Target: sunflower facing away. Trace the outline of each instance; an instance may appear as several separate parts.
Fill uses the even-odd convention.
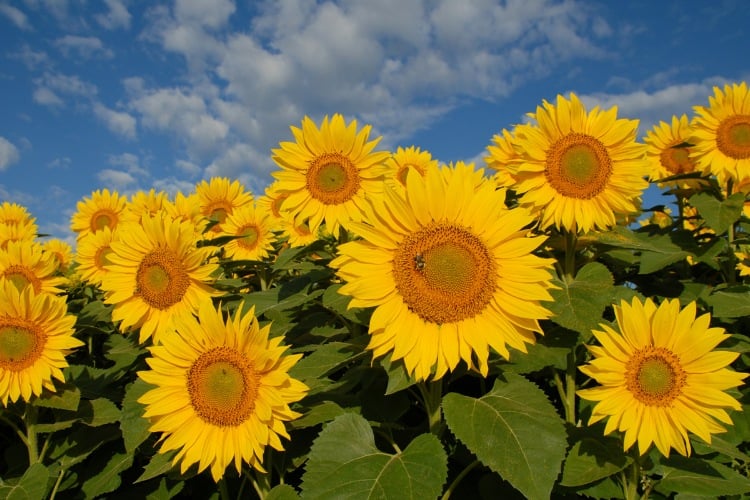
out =
[[[150,432],[162,432],[160,452],[177,451],[173,464],[180,462],[183,474],[192,464],[198,464],[199,473],[209,467],[214,480],[218,481],[232,461],[239,472],[243,461],[263,472],[262,464],[265,447],[270,446],[276,450],[284,450],[279,436],[289,439],[284,423],[300,416],[288,406],[302,399],[308,391],[307,386],[289,376],[288,371],[302,355],[283,355],[287,346],[281,345],[282,337],[268,338],[270,325],[260,329],[253,308],[242,314],[243,305],[239,306],[233,317],[225,320],[222,311],[206,300],[199,309],[198,320],[189,315],[177,321],[175,335],[165,335],[163,344],[150,347],[151,357],[146,360],[151,370],[138,372],[140,378],[156,387],[143,395],[138,401],[146,406],[144,417],[151,421]]]
[[[408,372],[418,380],[440,377],[463,361],[486,376],[490,346],[507,359],[510,355],[507,345],[526,353],[525,344],[535,343],[535,332],[541,332],[538,320],[550,317],[550,312],[539,302],[552,300],[549,293],[551,260],[538,257],[532,253],[544,241],[544,237],[529,237],[528,226],[534,219],[525,209],[508,210],[504,206],[504,193],[487,179],[477,187],[473,169],[430,167],[424,176],[408,175],[406,192],[386,186],[383,196],[372,200],[364,221],[353,225],[353,230],[364,238],[339,245],[339,255],[330,264],[346,283],[338,292],[353,297],[348,307],[375,307],[369,326],[370,340],[368,347],[376,357],[390,353],[393,360],[402,359]]]
[[[572,232],[585,232],[595,229],[605,229],[616,224],[618,216],[627,216],[638,211],[642,192],[647,188],[648,164],[644,157],[645,145],[636,142],[638,120],[617,119],[617,106],[603,112],[598,106],[588,112],[575,94],[570,93],[570,101],[559,95],[556,106],[546,101],[530,117],[536,120],[536,125],[517,127],[514,132],[517,147],[521,154],[521,161],[516,165],[514,190],[521,194],[520,204],[540,213],[542,229],[552,226]]]
[[[705,314],[696,318],[696,306],[694,301],[681,310],[678,299],[665,299],[658,307],[650,298],[642,302],[636,296],[631,303],[623,300],[615,310],[618,331],[602,323],[602,330],[593,332],[600,345],[588,347],[595,359],[579,369],[602,385],[596,388],[578,390],[579,397],[596,402],[589,424],[608,418],[604,432],[608,434],[616,430],[624,432],[624,449],[628,450],[637,440],[639,453],[644,454],[653,442],[664,456],[669,456],[670,447],[686,457],[691,451],[688,433],[695,434],[707,443],[711,443],[711,435],[725,431],[721,423],[731,425],[732,421],[724,408],[741,410],[740,403],[723,391],[739,386],[747,375],[727,368],[740,354],[734,352],[713,350],[727,336],[722,328],[710,328],[710,314]]]
[[[27,401],[34,395],[39,396],[45,388],[51,391],[55,391],[53,379],[64,381],[62,369],[68,366],[65,356],[83,343],[73,336],[76,316],[67,314],[66,298],[45,293],[36,294],[31,286],[20,290],[10,281],[0,277],[0,401],[4,406],[21,398]]]
[[[192,315],[204,301],[220,293],[210,286],[214,279],[211,274],[219,267],[214,263],[205,263],[210,255],[217,250],[213,246],[196,247],[195,227],[191,222],[173,219],[162,212],[154,217],[144,215],[140,224],[126,223],[118,227],[116,239],[111,242],[110,251],[105,258],[111,263],[105,266],[107,272],[101,276],[101,288],[105,293],[105,303],[114,305],[112,316],[113,321],[120,321],[120,331],[125,332],[133,328],[140,328],[139,342],[144,343],[149,337],[158,344],[164,331],[168,331],[174,318]]]
[[[106,226],[113,230],[120,221],[126,208],[128,202],[126,197],[121,195],[116,191],[111,192],[107,189],[92,191],[91,197],[85,197],[81,200],[77,202],[77,209],[71,219],[71,230],[77,233],[78,237],[90,232],[95,232]]]
[[[726,184],[730,180],[736,183],[750,176],[750,95],[746,81],[739,84],[725,85],[723,91],[718,87],[714,87],[714,96],[709,98],[709,107],[694,106],[695,115],[692,121],[693,133],[692,142],[696,145],[692,149],[691,156],[705,173],[715,175],[721,184]]]
[[[288,193],[281,209],[290,213],[298,223],[307,220],[311,232],[315,234],[324,221],[330,233],[337,237],[342,226],[346,229],[351,221],[361,221],[365,195],[382,192],[383,168],[382,164],[391,153],[385,151],[373,152],[381,137],[368,141],[371,125],[366,125],[357,132],[357,122],[353,119],[347,126],[342,115],[335,113],[331,119],[325,116],[319,129],[309,117],[302,119],[302,128],[290,127],[296,142],[281,142],[278,149],[273,149],[273,159],[282,169],[271,174],[279,181],[277,188],[280,193]]]
[[[690,157],[691,147],[687,145],[691,139],[692,131],[687,115],[683,114],[679,117],[673,115],[671,123],[659,122],[645,135],[644,142],[647,146],[646,156],[650,164],[650,181],[657,182],[660,188],[666,185],[659,180],[672,176],[696,172],[696,162]],[[705,179],[684,179],[668,183],[668,185],[684,189],[695,189],[706,184]]]

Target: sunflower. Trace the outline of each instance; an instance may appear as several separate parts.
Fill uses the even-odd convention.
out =
[[[0,223],[0,249],[6,249],[9,241],[36,241],[38,230],[36,223],[27,221],[23,222],[15,223]]]
[[[9,225],[20,224],[35,223],[36,219],[32,217],[27,208],[16,203],[6,201],[1,203],[0,204],[0,224],[11,224]]]
[[[721,184],[725,184],[729,181],[740,182],[750,175],[750,96],[746,82],[724,85],[723,93],[719,87],[714,86],[714,96],[709,98],[709,107],[694,106],[695,115],[692,121],[693,132],[691,156],[704,173],[715,175]]]
[[[71,230],[75,232],[79,237],[89,232],[95,232],[106,226],[113,230],[120,221],[127,206],[127,198],[121,195],[116,191],[111,192],[107,189],[92,191],[91,197],[85,197],[81,200],[77,202],[77,210],[73,215],[71,219]]]
[[[55,392],[54,379],[64,381],[62,369],[68,366],[65,357],[73,349],[84,344],[73,336],[76,317],[67,313],[66,298],[45,293],[37,294],[31,286],[20,290],[9,280],[0,277],[0,401],[4,406],[21,398],[28,402],[33,395],[39,396],[44,388]]]
[[[45,293],[56,294],[62,291],[59,287],[67,283],[67,278],[57,275],[57,263],[53,256],[43,250],[42,246],[39,242],[23,240],[25,241],[9,241],[5,249],[0,250],[0,278],[4,278],[14,283],[19,290],[29,286],[38,294]]]
[[[227,257],[239,260],[261,260],[269,255],[269,251],[273,249],[273,244],[276,238],[272,231],[273,225],[270,219],[270,215],[263,209],[249,204],[237,209],[226,218],[219,235],[236,237],[224,245],[224,250]]]
[[[692,132],[687,115],[672,116],[671,124],[661,121],[645,135],[644,142],[647,146],[646,156],[650,164],[650,172],[649,179],[653,182],[657,182],[660,188],[667,186],[675,187],[679,189],[696,189],[708,184],[705,179],[684,179],[667,183],[659,182],[664,178],[682,174],[696,172],[696,163],[690,155],[691,149],[689,142]]]
[[[210,220],[217,222],[212,226],[211,231],[216,232],[221,232],[221,226],[229,215],[235,210],[245,205],[253,203],[253,197],[251,193],[245,190],[244,186],[237,180],[230,182],[229,178],[221,177],[212,177],[211,179],[202,181],[196,185],[196,193],[198,197],[199,204],[202,215]]]
[[[146,192],[141,190],[132,194],[129,199],[121,219],[124,222],[140,222],[141,217],[145,214],[154,215],[162,210],[168,199],[167,193],[163,191],[157,191],[153,188]]]
[[[515,146],[515,133],[530,125],[524,124],[515,126],[513,133],[504,128],[500,133],[493,136],[492,140],[493,144],[487,146],[488,155],[484,157],[487,166],[495,172],[493,178],[499,187],[512,189],[515,182],[515,173],[517,164],[521,161],[521,157]]]
[[[407,148],[398,147],[396,151],[383,162],[385,179],[395,187],[405,187],[407,174],[412,171],[416,172],[420,175],[424,175],[425,171],[430,167],[438,165],[438,161],[432,157],[430,152],[415,146],[411,146]]]
[[[617,107],[602,112],[597,106],[588,113],[576,94],[570,93],[570,101],[559,95],[556,106],[546,101],[530,117],[536,120],[536,124],[515,129],[516,145],[521,157],[515,171],[515,191],[521,194],[520,204],[539,212],[542,229],[552,226],[572,232],[584,232],[594,229],[604,229],[616,224],[618,216],[623,217],[638,211],[642,192],[647,187],[648,163],[644,157],[645,145],[636,142],[637,120],[617,119]]]
[[[58,272],[65,274],[73,260],[73,250],[71,245],[65,241],[57,238],[53,238],[45,241],[42,244],[43,251],[51,255],[55,262]]]
[[[140,224],[132,223],[122,224],[117,231],[117,238],[110,243],[111,252],[105,257],[111,264],[103,266],[108,271],[101,276],[101,287],[105,294],[105,303],[114,305],[112,316],[113,321],[120,321],[120,331],[125,332],[133,328],[140,328],[139,342],[143,343],[149,338],[158,344],[164,331],[169,330],[173,319],[192,315],[202,302],[220,293],[209,284],[214,281],[212,275],[219,265],[205,262],[217,249],[210,246],[196,247],[195,226],[190,222],[179,221],[166,214],[159,214],[153,217],[144,215]]]
[[[284,449],[279,437],[289,438],[284,423],[300,416],[288,406],[302,399],[308,390],[307,386],[289,376],[288,371],[302,355],[283,355],[287,346],[281,345],[282,337],[269,338],[270,325],[260,328],[252,307],[243,314],[244,304],[240,305],[232,317],[225,319],[220,307],[216,310],[209,300],[200,306],[197,320],[188,315],[176,322],[174,335],[165,335],[163,344],[150,347],[151,357],[146,360],[151,370],[138,372],[140,378],[155,387],[139,398],[139,402],[146,406],[144,417],[150,421],[150,432],[162,432],[160,452],[178,450],[174,458],[174,465],[180,462],[182,474],[193,464],[198,464],[199,473],[209,467],[214,480],[219,482],[230,462],[240,472],[242,461],[263,472],[262,460],[266,446],[280,451]]]
[[[353,297],[348,307],[375,307],[369,326],[370,340],[368,347],[376,358],[390,352],[393,360],[402,359],[409,373],[418,380],[437,379],[456,367],[461,360],[484,375],[488,373],[489,346],[508,359],[507,345],[526,353],[525,344],[535,343],[535,332],[542,333],[538,321],[550,317],[550,312],[539,302],[552,300],[549,293],[552,261],[532,254],[546,238],[529,236],[528,226],[534,219],[525,209],[505,209],[504,194],[487,178],[477,187],[473,170],[429,167],[424,176],[408,175],[406,192],[386,186],[383,197],[371,199],[364,222],[353,224],[353,230],[364,238],[341,244],[331,265],[345,282],[338,293]]]
[[[175,195],[174,199],[166,199],[163,203],[162,209],[173,218],[182,221],[190,221],[195,227],[197,236],[200,237],[204,233],[209,221],[201,211],[201,206],[200,197],[197,192],[193,192],[187,195],[179,191]]]
[[[116,238],[117,228],[114,232],[108,227],[104,227],[103,229],[95,232],[90,232],[80,237],[76,245],[76,252],[75,261],[77,264],[76,270],[82,280],[97,286],[101,285],[103,276],[108,272],[106,265],[110,264],[108,257],[111,253],[111,243]]]
[[[277,190],[288,195],[281,209],[292,214],[297,224],[306,220],[311,232],[315,234],[324,221],[330,233],[338,237],[341,226],[347,229],[350,222],[362,220],[362,208],[365,196],[382,191],[383,169],[382,163],[387,159],[390,153],[385,151],[373,152],[381,137],[368,141],[371,126],[367,125],[357,132],[357,122],[353,119],[347,126],[341,114],[334,114],[330,121],[327,115],[323,120],[319,129],[307,115],[302,121],[302,128],[290,127],[296,142],[281,142],[278,149],[273,149],[273,160],[283,169],[272,174],[279,182]]]
[[[750,277],[750,245],[741,245],[738,251],[734,253],[737,260],[736,269],[741,277]]]
[[[602,386],[577,391],[580,397],[597,402],[593,409],[589,424],[608,418],[604,432],[608,434],[616,430],[624,432],[624,449],[628,450],[637,441],[640,454],[644,454],[653,442],[664,456],[669,456],[670,447],[686,457],[692,449],[687,433],[693,433],[710,444],[711,435],[725,430],[719,423],[731,425],[732,421],[724,408],[741,409],[741,405],[724,390],[739,386],[747,375],[727,368],[740,354],[734,352],[713,350],[721,341],[729,337],[722,328],[710,327],[710,314],[697,317],[695,301],[680,309],[679,299],[665,299],[658,307],[650,298],[643,302],[637,297],[630,303],[624,300],[615,309],[617,331],[604,324],[593,333],[601,346],[588,346],[594,359],[579,369]]]

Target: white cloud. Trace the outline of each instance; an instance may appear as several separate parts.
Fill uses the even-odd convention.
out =
[[[20,159],[20,154],[18,148],[12,143],[0,135],[0,171],[6,170],[9,166],[16,162]]]
[[[113,166],[123,168],[129,173],[135,176],[142,177],[148,177],[149,173],[147,169],[141,166],[140,158],[138,156],[131,153],[124,153],[117,155],[110,155],[108,158],[108,163]]]
[[[124,137],[131,139],[135,138],[136,134],[136,119],[128,113],[120,111],[116,111],[106,107],[103,104],[96,102],[93,107],[93,112],[100,120],[104,122],[108,129],[113,132]]]
[[[174,14],[177,21],[181,24],[192,24],[215,30],[224,26],[235,10],[234,2],[230,0],[214,0],[210,2],[203,0],[176,0],[174,8]]]
[[[190,161],[184,160],[178,160],[174,163],[176,167],[190,177],[197,177],[201,173],[202,169],[199,165]]]
[[[94,16],[96,21],[105,28],[110,30],[120,28],[128,29],[130,27],[131,15],[121,0],[104,0],[109,12],[105,14],[98,14]]]
[[[224,176],[237,179],[254,192],[260,192],[270,181],[269,173],[274,166],[267,152],[261,153],[251,145],[243,143],[236,143],[224,151],[205,169],[204,178]]]
[[[30,70],[34,70],[41,66],[48,65],[50,60],[48,55],[42,51],[34,51],[28,44],[24,44],[18,52],[10,53],[9,57],[13,59],[18,59]]]
[[[35,89],[32,96],[34,101],[39,104],[49,106],[63,106],[64,102],[61,98],[48,88],[44,87],[40,87]]]
[[[104,185],[108,186],[108,188],[119,191],[123,191],[136,184],[136,180],[134,176],[129,173],[118,170],[109,169],[105,169],[97,172],[97,179]]]
[[[96,58],[111,59],[115,54],[108,48],[106,48],[100,39],[96,37],[85,37],[73,35],[67,35],[60,38],[56,39],[55,44],[64,55],[69,58],[78,58],[87,59]]]
[[[7,4],[0,4],[0,14],[4,15],[9,19],[20,29],[25,30],[30,30],[34,28],[29,24],[27,16],[23,12],[17,8]]]

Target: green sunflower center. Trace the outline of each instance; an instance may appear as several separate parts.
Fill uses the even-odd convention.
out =
[[[548,150],[545,171],[545,175],[550,185],[563,196],[581,199],[589,199],[600,193],[606,186],[612,171],[612,164],[606,148],[601,142],[594,137],[578,133],[571,133],[556,141]]]
[[[146,255],[142,260],[136,274],[136,293],[150,306],[162,310],[168,308],[182,300],[190,284],[190,278],[179,256],[168,248],[159,248]]]
[[[259,377],[247,357],[233,348],[224,346],[211,349],[198,357],[188,371],[187,384],[190,401],[197,415],[209,424],[224,427],[241,425],[252,414],[258,394]]]
[[[459,321],[479,315],[490,302],[495,292],[497,279],[495,262],[487,246],[467,228],[450,224],[433,223],[406,237],[394,257],[393,270],[396,287],[407,306],[426,322],[441,324]]]
[[[21,318],[9,318],[0,319],[0,368],[12,371],[19,371],[31,365],[38,359],[42,352],[46,341],[46,336],[36,324]]]
[[[627,364],[625,376],[627,389],[632,393],[635,398],[649,406],[667,406],[680,395],[686,380],[686,375],[677,356],[666,348],[650,346],[635,352]]]
[[[98,211],[92,216],[91,221],[91,225],[90,227],[92,232],[98,231],[106,227],[114,228],[116,226],[118,219],[117,214],[111,210],[104,209]]]
[[[323,153],[314,159],[309,166],[306,179],[307,183],[307,188],[311,196],[326,205],[334,205],[341,204],[351,199],[358,191],[360,187],[360,177],[357,168],[347,156],[339,153]]]
[[[720,151],[727,156],[736,159],[743,159],[750,158],[750,115],[734,115],[727,118],[720,123],[717,132],[717,146]]]
[[[243,236],[238,240],[239,245],[247,249],[254,249],[258,244],[260,234],[257,225],[249,225],[242,227],[238,233]]]

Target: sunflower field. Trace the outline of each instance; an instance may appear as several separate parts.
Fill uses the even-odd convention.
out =
[[[348,499],[749,498],[750,492],[750,392],[745,381],[750,361],[750,95],[743,81],[715,88],[707,103],[655,126],[638,141],[638,120],[618,117],[618,107],[587,109],[575,94],[540,103],[524,123],[507,126],[488,143],[483,165],[460,162],[443,165],[417,145],[381,151],[370,127],[334,114],[317,123],[306,116],[272,152],[274,180],[263,193],[252,193],[236,180],[218,177],[199,182],[191,193],[95,191],[78,202],[71,220],[74,244],[40,234],[27,208],[5,200],[0,206],[0,497],[9,499],[176,498]],[[645,190],[660,189],[663,202],[650,206],[644,203]]]

